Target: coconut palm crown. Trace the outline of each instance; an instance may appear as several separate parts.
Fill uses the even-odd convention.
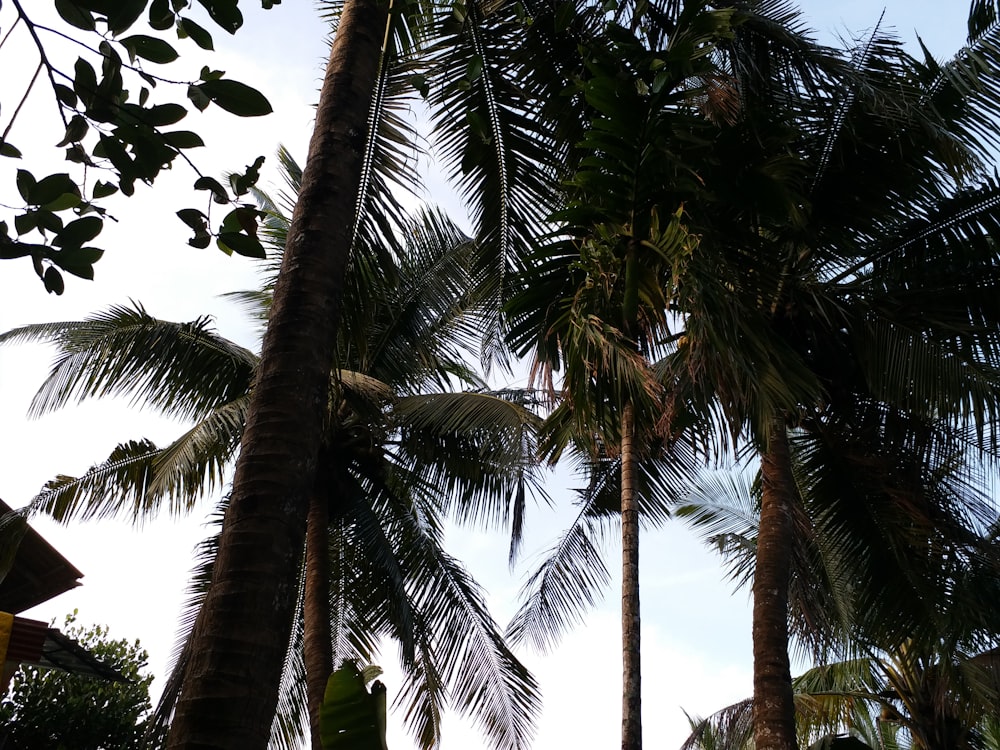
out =
[[[669,49],[651,52],[620,29],[626,48],[644,51],[586,81],[598,105],[579,210],[592,215],[589,225],[572,216],[563,229],[578,245],[539,257],[527,288],[536,301],[515,326],[515,338],[556,362],[580,333],[615,331],[628,343],[629,328],[614,325],[615,308],[594,309],[559,327],[579,288],[599,288],[600,278],[586,272],[586,250],[597,242],[619,248],[614,278],[626,287],[659,264],[666,271],[643,299],[665,306],[676,326],[652,343],[667,350],[653,367],[663,397],[661,435],[701,448],[713,435],[717,447],[736,446],[758,456],[761,466],[761,513],[754,574],[755,724],[758,750],[796,746],[787,632],[793,510],[803,486],[793,474],[794,441],[804,432],[814,439],[812,492],[822,492],[833,529],[851,544],[860,564],[896,554],[913,566],[914,583],[941,555],[961,554],[961,519],[981,529],[992,509],[976,492],[953,496],[925,492],[934,473],[969,450],[992,461],[1000,395],[997,231],[1000,218],[1000,188],[987,167],[1000,103],[994,74],[1000,27],[982,3],[973,7],[969,44],[949,63],[909,56],[899,42],[879,29],[844,52],[818,46],[790,3],[772,1],[732,6],[731,33],[701,48],[715,67],[692,72],[684,97],[669,98]],[[630,233],[675,214],[691,241],[671,244],[668,256],[658,260],[651,238],[641,233],[646,262],[629,269]],[[644,213],[613,227],[597,215],[624,175],[646,177],[646,185],[627,194]],[[548,624],[559,629],[586,603],[587,586],[550,591]],[[593,555],[577,554],[578,581],[597,581]],[[637,133],[635,112],[653,105],[658,127]],[[611,379],[594,378],[596,356],[578,380],[593,392]],[[895,624],[899,638],[920,619],[912,608]],[[868,535],[849,538],[851,524]]]
[[[534,472],[534,417],[514,393],[491,393],[466,364],[478,338],[472,277],[476,247],[441,214],[428,210],[411,220],[403,246],[359,246],[348,281],[344,321],[331,371],[322,467],[315,491],[327,513],[331,660],[373,661],[384,637],[397,641],[406,678],[396,702],[423,748],[438,742],[441,712],[449,705],[471,714],[497,748],[526,747],[539,703],[537,684],[505,645],[486,608],[480,589],[460,564],[442,549],[445,516],[500,527],[519,517],[537,484]],[[56,345],[58,358],[31,406],[34,417],[84,398],[123,394],[137,403],[194,424],[165,448],[143,439],[121,443],[110,456],[79,477],[59,476],[47,484],[32,505],[62,521],[117,515],[144,522],[160,512],[185,513],[220,487],[238,448],[256,364],[256,355],[216,334],[206,318],[183,324],[157,320],[136,305],[115,307],[82,321],[27,326],[0,335],[0,344],[38,340]],[[272,726],[272,741],[293,748],[302,736],[306,700],[303,658],[302,594],[288,648],[279,709]],[[184,624],[193,624],[210,577],[217,536],[203,545]],[[166,722],[180,686],[189,650],[182,638],[176,670],[167,687],[158,714]],[[269,216],[269,239],[278,249],[288,225],[278,201],[259,196]],[[269,282],[262,291],[236,294],[261,320],[267,316]],[[300,173],[287,153],[280,154],[293,191]]]

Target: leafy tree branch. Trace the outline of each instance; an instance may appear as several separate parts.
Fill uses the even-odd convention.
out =
[[[201,112],[213,104],[241,118],[270,114],[272,106],[259,91],[204,65],[197,79],[184,81],[148,73],[142,64],[168,65],[181,57],[173,45],[158,36],[129,32],[143,17],[155,32],[174,28],[179,39],[191,39],[202,51],[215,49],[210,32],[183,13],[188,0],[124,0],[110,4],[101,0],[56,0],[55,8],[67,31],[39,23],[30,16],[21,0],[10,0],[16,17],[0,45],[8,42],[14,29],[23,25],[38,56],[38,66],[0,136],[0,157],[22,159],[22,152],[8,139],[44,69],[65,133],[55,147],[65,149],[65,160],[77,166],[70,170],[37,177],[28,165],[16,171],[15,183],[23,204],[13,208],[13,227],[0,218],[0,259],[29,258],[47,291],[61,294],[65,286],[63,272],[92,280],[95,264],[105,249],[89,244],[99,237],[108,214],[101,201],[119,192],[133,196],[137,180],[152,185],[162,170],[179,158],[195,172],[194,189],[209,191],[209,202],[232,207],[214,231],[209,224],[210,210],[182,209],[177,216],[195,232],[189,244],[206,248],[213,238],[223,252],[261,257],[265,253],[257,235],[260,213],[242,199],[256,182],[263,159],[258,157],[244,172],[234,175],[228,187],[204,174],[186,152],[205,144],[200,134],[191,130],[168,129],[185,118],[191,106]],[[235,33],[244,22],[236,0],[198,0],[213,22],[229,33]],[[72,71],[61,68],[40,31],[86,50],[74,61]],[[189,104],[151,102],[151,90],[161,83],[183,87]],[[110,176],[87,185],[89,169],[98,169]],[[89,35],[100,37],[96,47],[85,40]],[[277,4],[276,0],[261,0],[265,9]]]

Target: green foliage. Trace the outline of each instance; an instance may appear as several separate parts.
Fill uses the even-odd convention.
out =
[[[1000,690],[1000,661],[995,647],[973,655],[943,644],[954,643],[953,633],[946,633],[940,642],[910,643],[898,649],[813,667],[793,680],[798,745],[813,750],[863,750],[874,747],[884,750],[936,750],[940,748],[996,748],[996,708]],[[752,701],[748,699],[725,707],[705,719],[690,720],[692,731],[680,750],[710,750],[752,748]],[[955,624],[961,628],[964,611],[955,614]]]
[[[22,26],[38,54],[38,68],[6,123],[0,122],[0,157],[22,159],[22,151],[8,140],[24,103],[40,80],[46,82],[66,132],[55,147],[63,148],[74,173],[57,173],[36,176],[29,168],[17,169],[16,186],[23,204],[14,207],[13,226],[0,220],[0,259],[29,258],[48,292],[61,294],[65,286],[63,272],[90,280],[104,249],[89,245],[101,234],[108,212],[99,201],[118,192],[131,197],[136,181],[151,184],[179,158],[204,179],[185,151],[205,144],[196,132],[170,128],[186,117],[189,108],[178,102],[152,103],[151,92],[160,84],[182,87],[183,95],[199,111],[213,104],[241,118],[271,113],[271,105],[259,91],[206,66],[195,81],[178,82],[152,72],[178,59],[181,52],[161,36],[125,33],[146,21],[157,32],[174,31],[179,39],[190,39],[202,50],[214,49],[210,32],[192,18],[188,0],[124,0],[109,3],[98,0],[56,0],[55,9],[67,28],[53,29],[34,21],[20,0],[13,0],[15,19],[10,31]],[[231,192],[222,187],[211,196],[216,203],[231,204],[232,211],[216,232],[210,230],[208,213],[185,208],[180,218],[195,230],[192,246],[206,247],[214,233],[223,252],[262,257],[264,250],[257,236],[259,214],[252,205],[239,202],[256,180],[261,158],[233,183]],[[236,0],[198,0],[211,21],[233,34],[244,22]],[[61,61],[65,39],[75,41],[82,52],[72,63]],[[280,0],[262,0],[267,9]],[[203,218],[192,224],[191,211]],[[239,212],[237,226],[233,226],[233,213]]]
[[[510,626],[509,634],[547,648],[595,602],[609,577],[598,550],[603,521],[621,512],[622,408],[628,404],[635,414],[637,467],[635,493],[644,520],[662,522],[696,466],[687,445],[674,449],[663,438],[665,388],[653,363],[671,350],[678,319],[670,317],[675,280],[700,240],[688,230],[681,192],[692,184],[690,170],[676,155],[681,142],[705,127],[695,108],[700,79],[712,73],[709,54],[720,40],[729,38],[732,10],[714,10],[697,1],[672,11],[668,45],[655,42],[664,18],[648,18],[649,33],[607,19],[584,52],[584,69],[571,88],[587,107],[587,128],[580,138],[564,207],[551,217],[559,226],[528,260],[520,289],[507,303],[508,340],[517,352],[534,356],[549,385],[561,370],[560,403],[543,425],[542,451],[551,461],[572,452],[587,485],[579,496],[580,514],[521,592],[524,602]]]
[[[62,750],[136,750],[158,746],[145,741],[145,718],[150,709],[149,688],[154,676],[145,673],[148,655],[138,641],[112,640],[106,626],[85,627],[76,623],[76,611],[66,617],[63,632],[80,643],[100,660],[114,668],[126,678],[127,682],[113,682],[94,677],[68,674],[60,671],[23,666],[15,673],[7,696],[0,705],[0,737],[7,732],[5,750],[36,750],[43,748]]]
[[[426,211],[410,219],[396,256],[380,244],[359,246],[345,284],[344,311],[330,384],[330,407],[321,463],[326,469],[317,490],[333,511],[329,532],[334,664],[346,659],[372,661],[384,637],[399,642],[403,673],[397,705],[422,748],[438,744],[441,710],[449,705],[472,716],[496,748],[525,746],[540,702],[536,683],[504,643],[477,584],[443,548],[443,515],[497,527],[509,524],[519,535],[528,497],[537,491],[534,432],[538,421],[519,392],[490,392],[465,363],[479,336],[479,298],[469,277],[479,249],[439,212]],[[28,326],[0,334],[0,344],[31,341],[54,343],[59,351],[52,376],[38,393],[32,413],[39,415],[81,399],[116,394],[195,424],[171,444],[161,448],[146,440],[123,442],[104,460],[80,476],[57,476],[43,490],[33,506],[62,520],[109,515],[148,519],[161,510],[184,513],[221,483],[240,443],[257,356],[219,336],[204,319],[180,324],[155,319],[138,306],[112,308],[82,321]],[[298,747],[305,713],[301,631],[290,640],[271,746]],[[273,200],[255,190],[269,218],[266,228],[269,250],[264,289],[234,295],[261,320],[266,318],[288,220]],[[215,536],[202,546],[185,621],[192,622],[204,597],[219,539]],[[183,652],[164,689],[156,716],[167,722],[185,664]],[[296,191],[302,171],[282,152],[290,189]],[[455,393],[457,382],[471,389]],[[221,187],[205,181],[206,191]]]
[[[320,711],[320,724],[321,740],[325,750],[387,750],[386,733],[386,687],[376,679],[369,690],[366,686],[381,670],[372,666],[360,672],[355,662],[347,661],[330,676]]]

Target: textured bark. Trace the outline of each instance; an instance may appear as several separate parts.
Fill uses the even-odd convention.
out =
[[[304,636],[304,658],[312,750],[323,750],[319,729],[319,712],[323,701],[326,685],[333,668],[333,659],[330,620],[329,573],[329,515],[326,501],[318,493],[314,493],[310,502],[306,534],[303,614]]]
[[[791,513],[794,491],[787,434],[783,420],[777,419],[770,425],[768,446],[762,457],[762,495],[753,592],[753,617],[754,699],[753,703],[754,741],[756,750],[796,750],[795,715],[788,649],[788,592],[790,580],[793,527]]]
[[[639,577],[639,515],[635,484],[634,411],[632,404],[625,404],[622,415],[621,467],[622,577],[622,633],[623,669],[622,750],[641,750],[642,742],[641,713],[640,624]]]
[[[274,298],[210,590],[194,631],[192,655],[168,739],[168,748],[265,750],[277,701],[278,685],[293,617],[297,576],[303,547],[309,497],[312,490],[327,399],[327,387],[364,155],[367,127],[387,17],[386,7],[375,0],[346,0],[317,106],[316,122]]]

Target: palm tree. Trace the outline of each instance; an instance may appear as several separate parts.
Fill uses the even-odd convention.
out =
[[[961,445],[973,450],[994,450],[990,425],[998,407],[995,249],[988,236],[996,224],[998,188],[981,166],[980,139],[992,137],[982,120],[999,105],[976,60],[981,48],[991,49],[998,30],[995,22],[974,32],[970,46],[946,67],[908,57],[894,40],[876,32],[829,74],[814,76],[790,91],[761,76],[770,70],[760,63],[742,87],[741,115],[713,143],[714,158],[701,174],[709,188],[725,192],[726,201],[688,205],[692,229],[703,238],[679,285],[677,307],[687,315],[684,343],[665,366],[667,381],[685,405],[706,405],[722,414],[733,435],[744,434],[761,459],[760,523],[754,573],[755,744],[759,748],[795,748],[787,621],[794,510],[801,488],[792,471],[790,437],[807,432],[825,447],[825,481],[812,483],[845,535],[852,519],[864,542],[863,505],[851,502],[850,487],[833,473],[837,455],[876,464],[884,482],[895,483],[899,494],[883,498],[884,511],[922,540],[929,562],[951,550],[937,533],[934,498],[924,495],[924,472]],[[737,34],[735,41],[752,60],[766,60],[766,50]],[[908,477],[893,463],[902,447],[911,450]],[[933,522],[930,527],[916,526],[917,509]],[[885,441],[865,458],[862,448],[876,447],[875,434]],[[938,432],[929,428],[931,419],[947,426]]]
[[[370,661],[384,635],[398,640],[407,681],[399,697],[409,722],[424,748],[437,743],[440,711],[449,703],[474,714],[497,747],[524,747],[538,703],[537,685],[503,643],[472,579],[441,547],[443,514],[500,525],[521,514],[533,481],[533,416],[510,395],[489,393],[464,363],[479,333],[468,271],[475,247],[443,217],[431,211],[411,223],[406,252],[396,257],[379,248],[359,250],[348,278],[347,295],[351,302],[329,384],[321,471],[313,490],[294,632],[286,647],[282,700],[272,726],[277,739],[293,743],[307,702],[313,723],[333,664],[344,659]],[[174,512],[186,511],[217,485],[237,449],[258,362],[254,354],[216,335],[205,319],[182,325],[153,319],[141,308],[118,308],[80,322],[28,326],[1,335],[0,343],[30,340],[55,342],[60,353],[31,410],[37,416],[76,399],[119,393],[196,424],[172,444],[161,449],[148,441],[128,441],[81,477],[57,477],[36,500],[34,505],[59,519],[120,514],[143,520],[166,506]],[[220,544],[216,536],[204,546],[186,621],[191,626],[202,607]],[[193,656],[191,638],[185,641],[159,711],[160,721],[169,719]],[[273,202],[263,195],[273,241],[280,245],[288,225]],[[269,306],[269,280],[264,291],[238,295],[264,320]],[[293,190],[300,174],[287,154],[281,153]],[[457,393],[449,386],[455,379],[478,390]]]
[[[892,39],[877,33],[849,54],[816,47],[790,5],[765,1],[733,11],[730,36],[714,44],[716,69],[703,74],[696,102],[707,117],[685,119],[683,127],[657,129],[663,143],[648,138],[637,145],[625,119],[633,114],[613,108],[634,79],[641,95],[652,97],[672,79],[654,76],[666,56],[607,76],[602,103],[608,116],[597,123],[598,154],[591,164],[628,154],[648,171],[673,169],[679,179],[662,187],[653,204],[665,216],[684,206],[684,224],[697,243],[680,243],[665,264],[672,272],[663,296],[678,319],[675,350],[656,364],[666,401],[665,434],[677,438],[694,426],[714,425],[722,445],[739,440],[761,458],[761,522],[754,579],[755,739],[758,749],[795,747],[787,619],[796,482],[792,473],[790,437],[805,430],[842,449],[849,436],[882,434],[890,447],[920,445],[924,451],[912,471],[962,446],[991,451],[997,403],[996,249],[988,237],[997,225],[998,188],[982,167],[982,142],[994,137],[988,122],[998,105],[984,58],[992,59],[997,28],[995,18],[973,21],[971,46],[947,66],[909,58]],[[541,329],[545,356],[558,357],[557,308],[545,326],[525,326],[521,341]],[[822,488],[833,507],[860,517],[831,472]],[[912,481],[893,499],[897,523],[913,523],[903,511],[921,495]],[[877,454],[880,470],[892,469],[892,449]],[[930,417],[944,420],[948,430],[926,433]],[[557,607],[578,606],[583,599],[550,597]],[[558,256],[540,270],[557,277]],[[939,541],[925,534],[924,546]]]
[[[798,735],[802,744],[818,750],[832,739],[850,737],[856,750],[875,747],[879,750],[970,750],[974,748],[995,748],[1000,694],[1000,664],[996,647],[974,654],[949,651],[938,644],[909,643],[892,650],[814,667],[793,680]],[[692,731],[681,750],[752,747],[752,699],[728,706],[705,719],[691,721]]]
[[[392,108],[401,95],[428,92],[446,159],[462,192],[475,197],[478,240],[500,260],[489,265],[498,300],[536,216],[544,216],[556,182],[554,171],[565,142],[539,120],[542,114],[571,123],[567,108],[550,100],[571,75],[562,60],[576,61],[577,29],[554,24],[560,4],[552,2],[383,3],[378,0],[346,0],[328,5],[338,21],[318,105],[316,122],[263,346],[214,576],[215,580],[194,637],[192,679],[184,689],[171,732],[171,747],[206,745],[252,750],[264,746],[294,601],[288,583],[297,568],[324,429],[318,404],[325,401],[348,264],[357,242],[369,231],[389,235],[397,204],[387,187],[394,178],[407,183],[413,172],[406,151],[412,146]],[[569,58],[552,57],[568,50]]]
[[[795,679],[795,688],[804,725],[816,733],[848,732],[854,727],[869,727],[868,744],[873,747],[908,747],[914,750],[966,750],[991,746],[986,738],[999,717],[997,707],[1000,697],[999,653],[996,648],[976,654],[946,653],[939,649],[913,648],[918,644],[905,644],[892,651],[881,655],[815,667]]]
[[[615,21],[608,23],[607,35],[616,41],[588,49],[588,64],[580,89],[594,119],[580,147],[585,156],[571,183],[574,189],[567,208],[556,214],[563,226],[533,257],[521,291],[506,307],[512,321],[510,339],[517,350],[534,357],[537,370],[552,389],[553,371],[564,370],[560,404],[546,420],[546,452],[556,462],[569,446],[577,450],[590,477],[579,519],[525,589],[526,602],[511,624],[511,634],[543,645],[576,616],[566,611],[594,601],[594,589],[608,577],[602,563],[597,572],[572,582],[567,561],[593,566],[599,559],[594,546],[594,516],[613,508],[621,523],[622,556],[623,750],[641,749],[641,692],[638,557],[640,510],[664,519],[668,501],[677,495],[695,455],[663,432],[664,391],[652,362],[666,354],[672,336],[668,297],[676,259],[693,252],[698,240],[684,230],[681,210],[662,211],[661,193],[681,177],[682,165],[672,160],[673,136],[690,120],[688,82],[711,73],[710,58],[699,53],[728,32],[732,11],[708,10],[706,3],[688,3],[682,8],[672,7],[670,20],[654,16],[651,28],[671,27],[663,40],[641,38]],[[617,499],[608,500],[609,491],[617,490]]]
[[[900,521],[893,497],[911,503],[919,498],[906,484],[926,457],[911,456],[910,467],[894,474],[870,459],[877,455],[872,444],[863,444],[854,456],[841,446],[826,455],[820,437],[798,434],[791,443],[800,503],[794,507],[790,623],[794,636],[819,665],[792,682],[799,738],[805,743],[848,730],[874,748],[899,747],[900,729],[917,748],[965,747],[979,735],[994,714],[998,696],[996,649],[1000,623],[996,601],[997,586],[996,511],[983,506],[989,473],[970,466],[970,456],[940,456],[923,478],[923,508],[905,508],[910,527]],[[733,580],[746,587],[753,578],[758,533],[761,482],[747,473],[719,472],[707,475],[677,514],[687,518],[726,558]],[[723,709],[696,726],[685,747],[722,738],[728,747],[744,747],[752,743],[752,699]],[[868,508],[866,517],[845,522],[843,511],[825,503],[829,496],[812,484],[835,475],[853,490],[855,504]],[[905,458],[905,449],[894,448],[895,458]]]

